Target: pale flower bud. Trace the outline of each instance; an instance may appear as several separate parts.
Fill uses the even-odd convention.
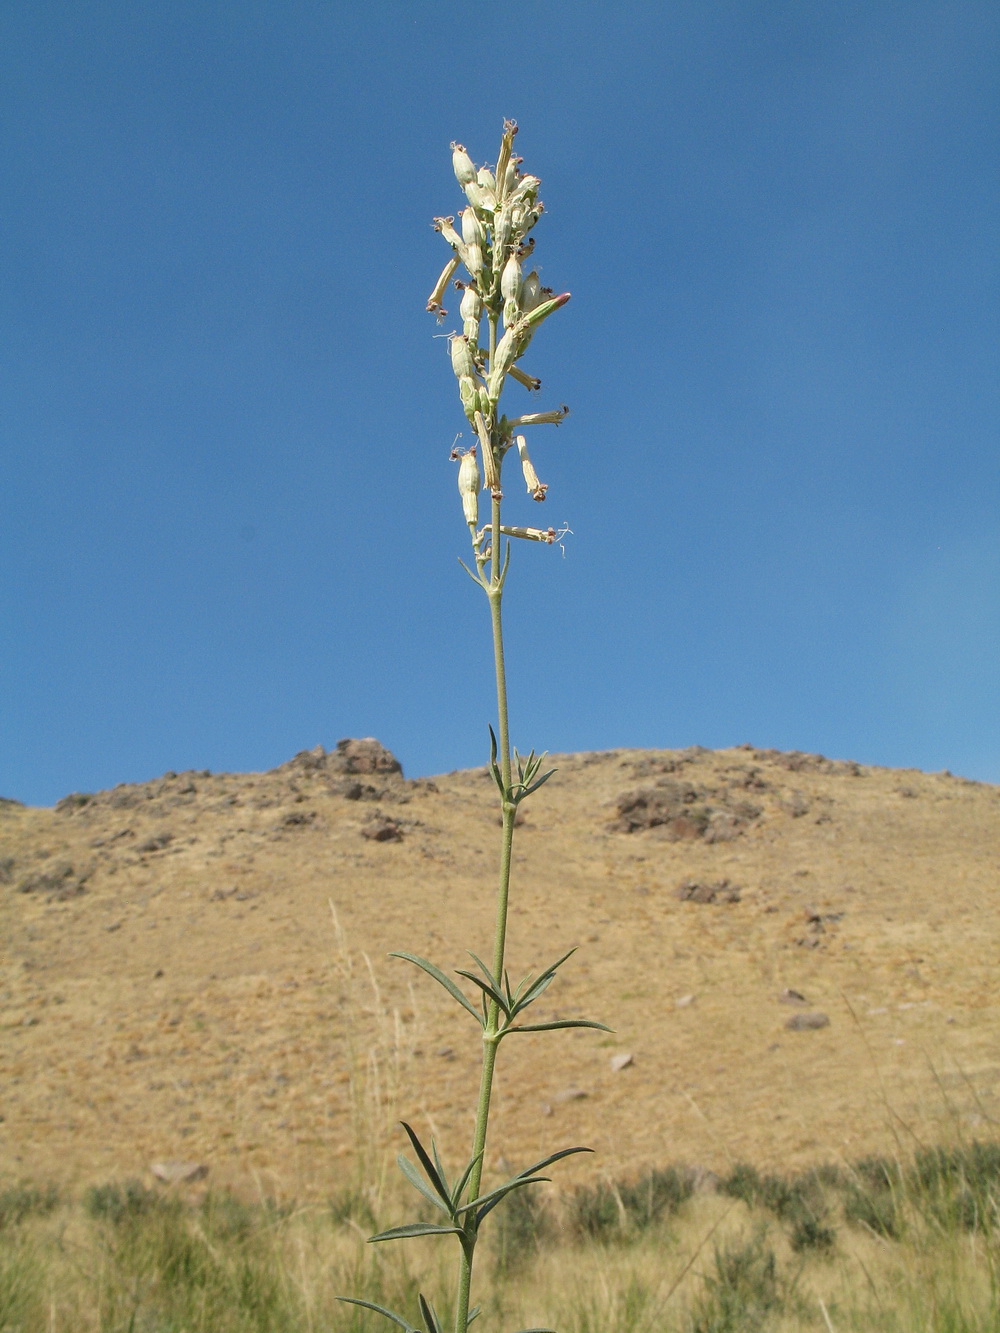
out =
[[[520,296],[520,303],[522,308],[526,313],[531,311],[540,303],[542,290],[541,282],[537,270],[532,270],[523,281]]]
[[[473,530],[478,524],[478,496],[482,486],[482,480],[476,458],[476,451],[474,446],[461,457],[458,479],[458,488],[461,496],[465,520]]]
[[[474,279],[478,279],[482,275],[485,265],[483,247],[477,243],[465,247],[464,261],[469,272]]]
[[[512,202],[523,202],[530,205],[535,200],[541,182],[538,177],[531,175],[524,175],[518,181],[512,193]]]
[[[485,230],[476,215],[474,209],[470,207],[461,212],[462,237],[468,247],[474,244],[482,246],[486,240]]]
[[[505,332],[497,346],[491,363],[488,379],[488,390],[493,401],[498,400],[506,374],[510,369],[519,353],[521,340],[517,333],[520,324]]]
[[[506,165],[503,177],[503,191],[505,197],[509,196],[516,188],[518,180],[518,168],[524,159],[518,157],[512,157]]]
[[[501,293],[506,301],[518,303],[520,293],[522,277],[521,264],[516,252],[511,254],[504,266],[501,276]]]
[[[449,339],[452,365],[454,373],[459,380],[476,376],[476,364],[467,339],[462,335],[456,335]]]
[[[477,178],[475,167],[464,146],[458,143],[452,143],[453,155],[453,168],[459,184],[464,187],[470,182],[475,182]]]
[[[475,287],[469,286],[464,291],[460,307],[460,311],[463,321],[465,338],[471,343],[478,342],[483,306],[481,295]]]
[[[471,181],[463,187],[469,203],[479,211],[486,213],[492,212],[495,205],[495,199],[480,187],[477,181]]]
[[[496,215],[494,223],[493,235],[495,263],[501,259],[510,243],[513,231],[511,213],[510,208],[504,205]]]
[[[552,313],[567,303],[571,295],[568,291],[544,301],[525,315],[523,322],[527,328],[534,328]]]

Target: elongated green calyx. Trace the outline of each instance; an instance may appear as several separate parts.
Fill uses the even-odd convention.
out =
[[[531,390],[540,383],[518,365],[540,325],[570,300],[570,293],[557,294],[542,284],[536,267],[525,275],[526,257],[533,255],[534,239],[527,236],[543,213],[538,176],[522,172],[522,159],[512,151],[517,124],[506,120],[496,167],[476,165],[462,144],[452,143],[452,166],[466,199],[457,228],[453,216],[436,217],[433,223],[453,252],[432,293],[428,306],[441,319],[444,290],[459,265],[464,265],[471,280],[454,282],[463,292],[461,304],[462,333],[450,336],[449,350],[464,413],[475,429],[486,486],[496,500],[500,498],[500,472],[505,454],[515,446],[514,428],[562,422],[567,408],[501,417],[498,406],[508,378]],[[546,487],[539,482],[521,436],[516,443],[528,492],[536,499],[544,499]],[[466,521],[471,510],[467,482],[460,482]],[[463,465],[463,475],[470,480],[475,463]]]

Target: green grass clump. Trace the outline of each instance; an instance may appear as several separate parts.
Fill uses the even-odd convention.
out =
[[[813,1170],[791,1177],[761,1173],[749,1163],[737,1163],[720,1184],[720,1192],[744,1202],[749,1209],[764,1208],[788,1226],[789,1243],[795,1252],[832,1250],[836,1241],[836,1230],[830,1223],[831,1212],[824,1185],[837,1178],[828,1171]]]
[[[970,1145],[950,1148],[936,1147],[919,1150],[907,1175],[907,1182],[927,1219],[943,1229],[977,1230],[989,1235],[995,1230],[1000,1219],[1000,1144],[974,1142]]]
[[[634,1181],[604,1182],[578,1188],[571,1198],[568,1211],[571,1229],[578,1235],[597,1240],[609,1240],[629,1232],[642,1232],[676,1213],[693,1193],[693,1182],[690,1174],[675,1167],[651,1170]]]
[[[0,1189],[0,1231],[7,1227],[14,1226],[32,1216],[44,1216],[52,1212],[58,1204],[60,1197],[58,1189],[55,1185],[38,1186],[26,1183],[21,1183]]]
[[[782,1313],[786,1304],[785,1284],[780,1277],[776,1255],[768,1243],[764,1229],[759,1229],[748,1239],[740,1238],[714,1249],[714,1271],[705,1275],[703,1292],[691,1310],[690,1333],[753,1333],[770,1327],[774,1318]]]

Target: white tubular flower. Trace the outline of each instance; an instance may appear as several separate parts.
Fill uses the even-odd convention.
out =
[[[515,436],[515,442],[521,462],[522,470],[528,493],[537,501],[544,501],[546,497],[547,485],[540,482],[528,453],[526,438],[522,435]]]
[[[445,290],[460,262],[460,257],[456,254],[448,262],[442,272],[427,302],[427,312],[436,313],[439,323],[447,313],[441,304]]]
[[[501,524],[500,530],[503,535],[550,544],[554,543],[557,535],[556,530],[552,528],[545,530],[529,527],[509,527]]]

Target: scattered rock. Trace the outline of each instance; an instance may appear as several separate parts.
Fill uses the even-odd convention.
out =
[[[561,1091],[553,1096],[553,1102],[560,1104],[583,1099],[588,1097],[589,1093],[585,1090],[574,1087],[570,1087]]]
[[[792,988],[786,988],[781,993],[779,997],[780,1002],[788,1004],[804,1004],[808,1002],[805,996],[800,992]]]
[[[660,827],[671,840],[703,838],[706,842],[729,841],[762,814],[761,807],[738,797],[734,798],[728,790],[712,792],[691,783],[665,777],[654,786],[632,789],[622,793],[616,801],[616,816],[607,826],[610,832],[632,833]]]
[[[162,1182],[169,1184],[192,1183],[205,1179],[210,1171],[208,1165],[203,1163],[171,1161],[152,1163],[149,1168],[152,1175]]]
[[[173,840],[173,834],[165,831],[149,837],[136,845],[135,851],[139,853],[147,853],[159,851],[168,846]]]
[[[742,892],[738,886],[732,885],[728,879],[712,882],[702,882],[692,879],[687,879],[678,887],[677,896],[681,901],[690,901],[701,904],[735,903],[740,901]]]
[[[632,1053],[620,1053],[611,1057],[609,1062],[612,1072],[619,1072],[633,1065],[634,1063],[634,1057]]]
[[[798,1013],[793,1015],[786,1021],[785,1026],[788,1030],[797,1031],[817,1030],[824,1028],[830,1024],[830,1020],[826,1013],[818,1012]]]
[[[689,1007],[694,1003],[696,998],[693,993],[688,993],[678,998],[675,1002],[675,1007],[680,1009]]]
[[[361,827],[361,835],[367,839],[379,842],[402,841],[404,834],[398,822],[378,812],[374,812],[366,824]]]
[[[297,810],[286,814],[275,826],[280,829],[289,829],[305,827],[313,823],[316,818],[316,810]]]

